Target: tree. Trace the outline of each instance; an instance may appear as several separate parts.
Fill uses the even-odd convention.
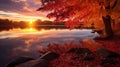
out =
[[[66,21],[65,25],[71,28],[78,27],[81,23],[86,21],[88,19],[102,18],[104,25],[105,29],[104,30],[108,38],[109,37],[113,36],[113,33],[111,25],[111,18],[112,20],[111,13],[113,9],[114,9],[117,4],[118,0],[41,0],[41,7],[37,10],[40,11],[49,11],[49,14],[46,16],[49,18],[55,18],[55,22],[58,21]],[[101,14],[101,18],[100,16]]]

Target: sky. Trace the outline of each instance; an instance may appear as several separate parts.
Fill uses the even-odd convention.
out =
[[[0,0],[0,19],[8,19],[16,21],[29,21],[33,20],[33,21],[38,19],[45,20],[50,20],[46,17],[47,13],[48,12],[44,12],[36,11],[40,6],[41,5],[40,0]],[[49,19],[52,20],[54,19]],[[119,3],[120,5],[120,2]],[[118,17],[118,14],[117,15]]]
[[[33,20],[33,21],[38,19],[45,20],[50,20],[46,17],[47,13],[48,12],[44,12],[36,11],[40,6],[40,0],[0,0],[0,19],[9,19],[15,21],[29,21]]]

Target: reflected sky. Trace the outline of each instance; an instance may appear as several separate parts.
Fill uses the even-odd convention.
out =
[[[95,34],[91,33],[92,30],[86,29],[80,29],[82,30],[78,29],[72,29],[74,30],[65,29],[51,29],[47,30],[43,29],[39,30],[36,29],[31,27],[31,28],[22,29],[20,28],[15,29],[11,29],[8,31],[9,30],[5,31],[1,31],[0,34],[0,39],[11,38],[24,37],[26,36],[27,38],[27,35],[36,35],[34,36],[39,35],[41,35],[43,37],[49,37],[50,36],[55,37],[53,36],[57,37],[55,36],[59,37],[60,35],[61,38],[61,35],[65,37],[65,36],[69,37],[70,36],[78,36],[76,37],[82,36],[80,37],[84,36],[82,37],[86,36],[84,37],[88,36],[93,35]],[[54,36],[51,35],[54,34]],[[58,34],[59,36],[57,36]]]
[[[48,29],[50,30],[40,29],[40,30],[33,28],[28,28],[24,29],[16,28],[18,29],[13,29],[6,31],[1,31],[0,34],[0,60],[1,58],[0,63],[0,67],[4,67],[6,63],[7,63],[13,59],[17,58],[15,57],[26,56],[30,56],[35,58],[39,57],[40,53],[39,55],[38,50],[42,50],[42,48],[47,46],[50,43],[62,43],[60,44],[68,43],[72,41],[75,43],[77,43],[81,40],[84,40],[89,38],[91,39],[97,36],[97,33],[90,33],[93,31],[89,29],[75,29],[71,30],[67,29]]]

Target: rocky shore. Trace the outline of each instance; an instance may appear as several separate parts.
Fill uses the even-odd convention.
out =
[[[107,66],[112,67],[120,67],[120,54],[116,53],[106,49],[97,49],[97,50],[93,52],[87,48],[81,48],[77,47],[79,48],[72,48],[65,52],[61,54],[55,52],[49,51],[47,52],[41,56],[39,58],[35,59],[28,57],[20,57],[17,59],[15,59],[8,64],[7,67],[109,67]]]

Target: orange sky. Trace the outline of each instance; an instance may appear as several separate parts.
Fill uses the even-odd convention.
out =
[[[40,6],[40,1],[38,0],[0,0],[0,20],[1,18],[4,19],[8,19],[18,21],[26,21],[33,20],[33,21],[37,19],[45,20],[49,20],[46,16],[47,14],[47,12],[42,12],[36,11]],[[53,19],[49,19],[51,20]]]

